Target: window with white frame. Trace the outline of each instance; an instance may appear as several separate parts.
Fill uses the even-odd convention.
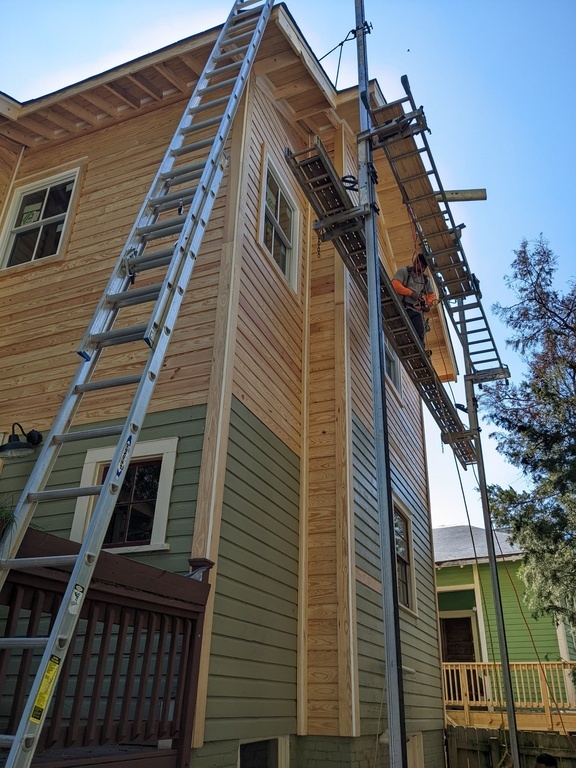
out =
[[[398,598],[399,603],[405,607],[414,610],[414,605],[412,579],[412,561],[410,535],[410,523],[408,518],[395,504],[394,509],[394,521],[396,553]]]
[[[262,241],[267,251],[293,287],[295,286],[297,253],[296,238],[298,221],[297,208],[280,178],[269,162],[266,170],[264,194]]]
[[[401,373],[400,362],[398,356],[386,338],[385,337],[384,349],[386,374],[398,392],[401,392]]]
[[[167,549],[166,534],[171,491],[176,459],[178,438],[174,437],[151,441],[147,441],[136,444],[104,541],[105,548],[124,553]],[[81,486],[99,485],[105,480],[116,447],[109,447],[92,449],[87,452],[81,479]],[[91,514],[94,501],[87,497],[77,499],[71,534],[71,540],[79,541],[83,539]]]
[[[20,188],[15,195],[8,218],[6,233],[2,243],[0,259],[0,267],[10,267],[35,261],[58,254],[67,222],[74,188],[78,174],[78,168],[40,182]]]

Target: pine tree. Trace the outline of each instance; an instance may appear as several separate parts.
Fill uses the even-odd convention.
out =
[[[508,308],[497,304],[493,309],[513,334],[506,343],[518,353],[526,367],[520,384],[499,381],[486,388],[480,402],[487,416],[500,430],[495,433],[498,449],[513,465],[518,467],[529,482],[530,490],[519,492],[512,488],[489,487],[492,513],[497,527],[509,529],[513,540],[526,553],[521,572],[526,586],[526,600],[535,614],[551,614],[558,620],[563,617],[576,628],[576,284],[572,281],[563,292],[554,287],[557,258],[541,235],[535,243],[522,242],[511,266],[512,274],[504,279],[516,296],[517,302]]]

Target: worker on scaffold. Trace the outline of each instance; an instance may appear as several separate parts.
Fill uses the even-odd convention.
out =
[[[426,324],[423,315],[429,312],[435,298],[431,282],[426,272],[428,266],[425,257],[421,252],[415,256],[412,266],[399,268],[392,279],[392,285],[395,290],[402,298],[402,302],[418,336],[424,347]]]

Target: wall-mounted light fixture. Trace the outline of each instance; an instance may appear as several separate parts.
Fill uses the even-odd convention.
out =
[[[40,432],[33,430],[26,432],[19,423],[13,423],[8,442],[0,446],[0,459],[13,458],[23,458],[30,455],[42,441],[43,436]],[[17,426],[25,438],[23,442],[16,433]]]

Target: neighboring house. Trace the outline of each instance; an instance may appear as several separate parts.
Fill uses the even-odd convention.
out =
[[[189,557],[213,562],[198,667],[183,711],[192,726],[192,766],[352,766],[373,760],[378,735],[386,732],[385,685],[378,525],[374,502],[375,472],[367,305],[330,242],[320,245],[313,231],[313,214],[284,157],[285,147],[300,151],[318,134],[342,175],[355,174],[358,93],[334,90],[283,4],[273,11],[228,142],[228,166],[130,469],[122,503],[117,506],[106,540],[110,575],[127,559],[138,561],[151,584],[163,571],[187,575]],[[74,354],[217,33],[210,30],[24,105],[0,94],[0,322],[1,328],[0,427],[6,435],[14,422],[47,434],[78,362]],[[422,411],[417,391],[390,351],[388,411],[394,505],[397,524],[400,617],[410,765],[444,766],[443,708]],[[414,249],[411,223],[384,155],[378,162],[379,230],[387,273],[411,262]],[[90,747],[96,760],[100,743],[161,746],[145,765],[170,766],[172,741],[178,745],[180,765],[191,759],[188,743],[160,736],[150,715],[150,736],[135,736],[115,725],[100,726],[98,706],[91,710],[84,743],[69,726],[65,747]],[[102,435],[88,446],[73,442],[63,447],[55,472],[69,486],[102,482],[112,456],[113,440]],[[33,527],[60,538],[62,551],[81,540],[92,511],[83,498],[38,505]],[[86,400],[77,423],[103,428],[122,419],[129,395],[99,391]],[[3,463],[0,497],[16,499],[34,465],[32,458]],[[455,377],[450,344],[443,324],[434,311],[433,360],[443,381]],[[137,668],[121,671],[103,664],[85,672],[95,695]],[[141,352],[110,348],[106,372],[131,373]],[[77,711],[65,703],[51,715],[56,729]],[[0,710],[1,731],[8,731],[6,700]],[[150,682],[150,698],[165,672]],[[385,738],[378,759],[387,765]],[[147,705],[134,694],[136,710]],[[31,581],[38,595],[42,580]]]
[[[485,530],[477,527],[455,526],[438,528],[433,531],[442,655],[445,669],[445,684],[449,682],[449,665],[490,664],[500,661],[500,655]],[[546,616],[535,618],[524,601],[524,584],[518,574],[524,556],[522,550],[513,545],[504,531],[497,531],[494,535],[498,577],[506,635],[508,655],[514,678],[521,668],[536,679],[547,669],[549,684],[552,679],[550,675],[558,675],[563,682],[556,683],[558,699],[576,711],[576,700],[570,667],[557,663],[576,661],[574,639],[563,623],[555,624],[551,617]],[[485,692],[474,686],[468,686],[472,704],[483,697]],[[454,712],[448,712],[450,718],[457,716]],[[550,703],[554,710],[554,694]],[[446,691],[447,699],[451,698],[450,691]],[[484,715],[476,713],[476,718]],[[540,727],[532,722],[532,727]]]

